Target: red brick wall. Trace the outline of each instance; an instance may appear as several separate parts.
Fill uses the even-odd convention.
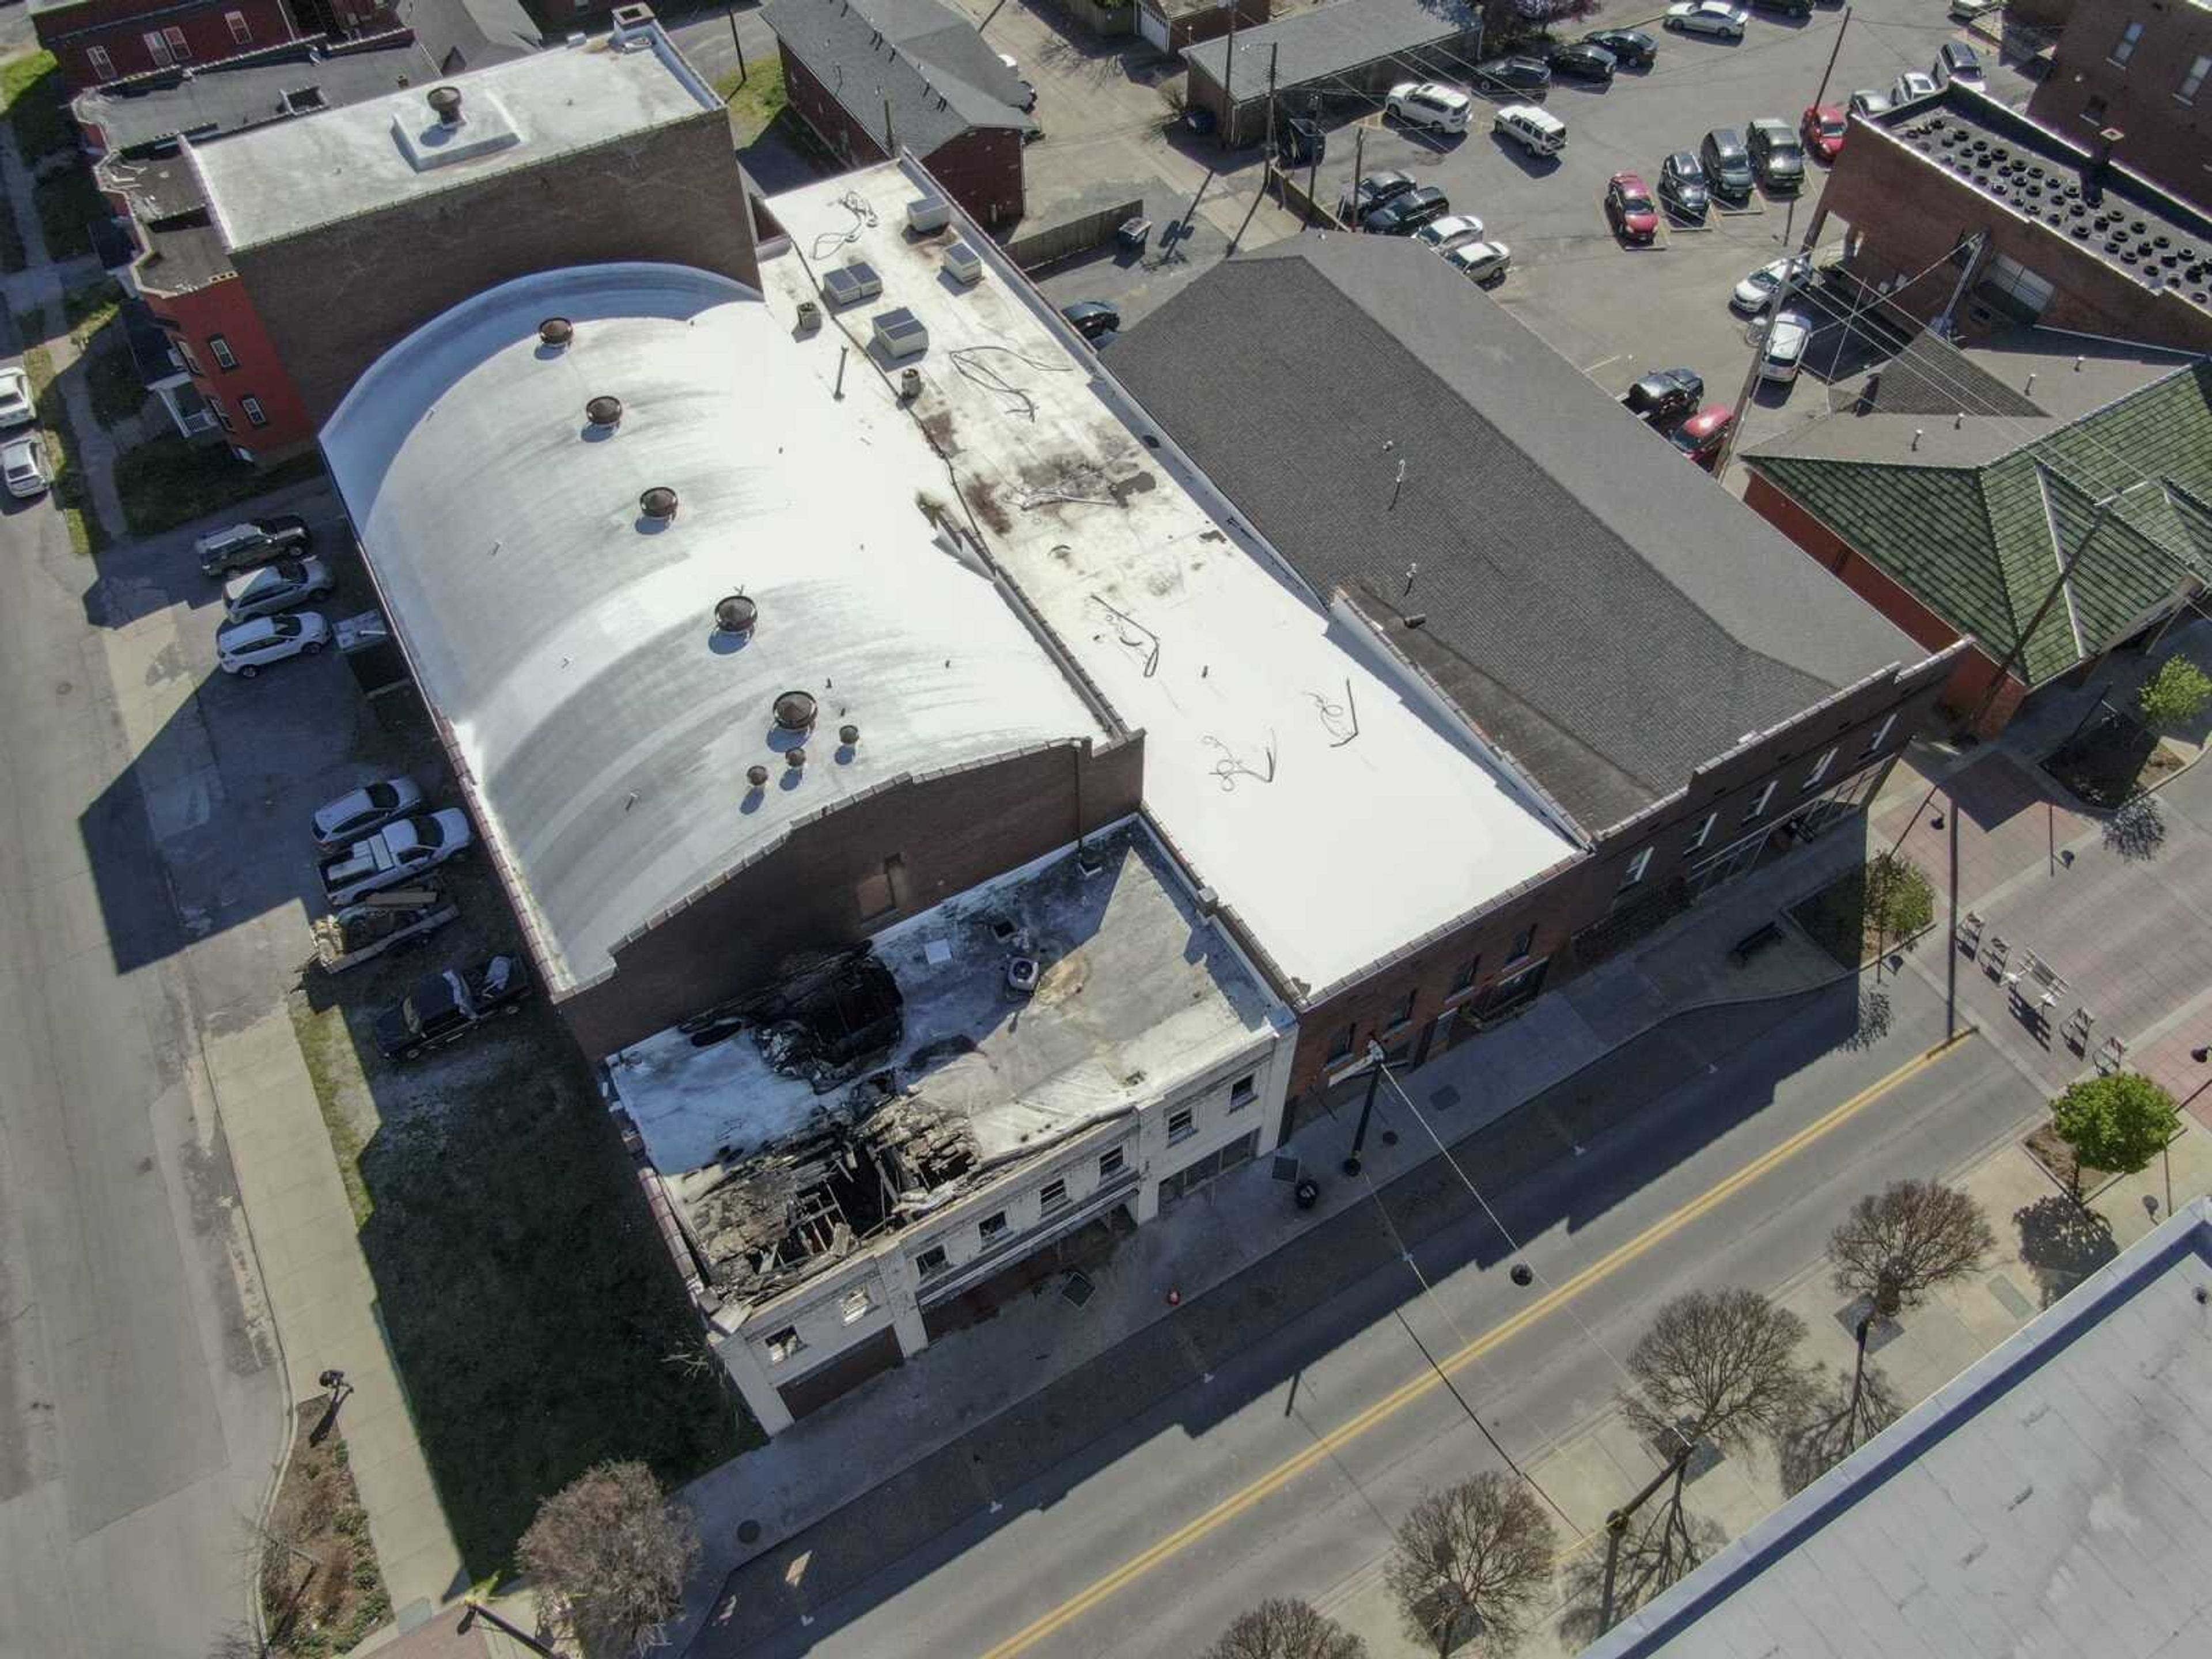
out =
[[[189,348],[188,362],[196,362],[195,387],[229,416],[227,441],[258,458],[274,459],[313,440],[315,428],[242,282],[234,276],[222,278],[197,291],[171,295],[147,293],[149,309],[179,324],[172,335]],[[269,421],[264,427],[252,427],[244,410],[243,398],[254,398]],[[226,343],[237,368],[223,368],[211,342],[219,336]]]
[[[32,21],[40,41],[57,57],[65,85],[72,94],[106,82],[149,73],[181,64],[206,64],[299,38],[293,19],[282,0],[206,0],[201,4],[178,4],[175,0],[82,0],[80,4],[33,14]],[[164,63],[146,43],[143,36],[171,28],[182,31],[186,49]],[[238,41],[227,20],[231,12],[241,15],[251,35],[247,41]],[[356,0],[356,11],[388,21],[389,9]],[[90,55],[94,46],[106,51],[112,68],[103,74]]]
[[[1168,27],[1170,53],[1228,33],[1232,9],[1236,15],[1237,29],[1256,27],[1271,20],[1270,0],[1236,0],[1235,5],[1215,5],[1172,21]]]
[[[1012,131],[973,129],[958,136],[922,158],[925,166],[953,200],[982,225],[991,228],[1016,222],[1025,210],[1021,135]],[[852,167],[861,167],[888,160],[878,113],[869,125],[856,118],[806,64],[787,50],[781,58],[788,100],[832,153]]]
[[[791,52],[786,51],[781,56],[787,100],[835,155],[852,167],[866,166],[889,159],[881,131],[866,128],[839,103],[822,81]]]
[[[2201,5],[2157,0],[2080,0],[2055,51],[2052,70],[2035,91],[2027,111],[2033,118],[2085,146],[2100,128],[2117,128],[2126,135],[2115,153],[2128,167],[2198,203],[2212,196],[2212,78],[2185,104],[2177,96],[2184,77],[2198,56],[2212,56],[2212,15]],[[2142,23],[2143,33],[2125,65],[2114,64],[2110,58],[2130,21]]]

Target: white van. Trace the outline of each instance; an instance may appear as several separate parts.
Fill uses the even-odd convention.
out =
[[[1517,104],[1503,106],[1495,114],[1492,131],[1516,142],[1534,155],[1554,156],[1565,148],[1567,136],[1565,124],[1540,107],[1533,105]]]

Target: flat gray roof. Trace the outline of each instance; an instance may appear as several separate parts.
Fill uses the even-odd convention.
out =
[[[1275,58],[1278,91],[1394,55],[1446,41],[1476,27],[1478,12],[1462,0],[1334,0],[1329,3],[1233,34],[1235,68],[1229,83],[1232,94],[1243,100],[1265,98],[1271,54]],[[1231,37],[1218,36],[1182,50],[1185,63],[1221,83],[1231,46]]]
[[[655,27],[619,49],[607,37],[529,55],[447,79],[464,94],[462,126],[442,132],[422,86],[211,141],[192,150],[217,219],[233,250],[270,242],[504,173],[538,166],[722,108],[715,96]]]
[[[2199,1199],[1678,1584],[1583,1651],[1583,1659],[1958,1659],[1978,1655],[2081,1655],[2100,1659],[2180,1659],[2212,1650],[2212,1199]]]

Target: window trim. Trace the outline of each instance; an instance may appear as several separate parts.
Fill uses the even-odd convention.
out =
[[[1335,1066],[1352,1058],[1357,1048],[1355,1021],[1342,1027],[1324,1057],[1326,1065]]]
[[[234,370],[239,367],[239,362],[225,335],[216,333],[206,337],[210,355],[220,368],[225,371]]]
[[[1231,1088],[1228,1109],[1231,1111],[1238,1110],[1249,1104],[1257,1098],[1257,1072],[1246,1074],[1234,1080]]]
[[[242,46],[250,46],[252,41],[251,26],[243,10],[231,9],[225,12],[224,20],[231,33],[234,44]]]
[[[1067,1206],[1071,1200],[1066,1189],[1066,1179],[1063,1175],[1046,1182],[1039,1189],[1040,1213],[1050,1213]]]
[[[1533,957],[1537,932],[1537,923],[1532,922],[1513,940],[1506,963],[1508,967],[1527,961]]]
[[[258,398],[251,394],[245,394],[240,399],[241,410],[252,428],[258,428],[268,425],[269,422],[265,409]]]
[[[88,63],[95,76],[103,81],[115,78],[116,71],[112,58],[105,46],[97,43],[88,46],[87,54]]]
[[[1171,1109],[1167,1117],[1167,1145],[1173,1146],[1188,1139],[1196,1133],[1194,1109],[1188,1105]]]
[[[918,1280],[926,1281],[950,1270],[949,1251],[942,1242],[931,1244],[913,1257]]]
[[[1761,787],[1741,821],[1745,826],[1757,822],[1765,815],[1778,786],[1778,779],[1770,778]]]
[[[2196,97],[2207,78],[2212,78],[2212,54],[2197,55],[2182,78],[2181,83],[2172,95],[2177,102],[2193,106]]]
[[[142,33],[142,41],[156,70],[173,68],[176,61],[164,30],[157,29]]]
[[[1008,1236],[1012,1231],[1007,1212],[1002,1210],[982,1218],[976,1223],[979,1239],[985,1248]]]
[[[1448,1003],[1471,994],[1480,975],[1482,952],[1476,952],[1456,970],[1446,999]]]
[[[167,45],[178,63],[189,63],[191,59],[191,51],[189,40],[181,27],[173,25],[165,27],[163,33]]]
[[[840,1297],[838,1310],[842,1323],[848,1327],[866,1317],[876,1307],[875,1298],[866,1283],[862,1283],[851,1287]]]
[[[809,1346],[799,1334],[796,1326],[792,1325],[763,1338],[762,1346],[768,1365],[779,1368],[787,1364]]]
[[[1695,833],[1685,845],[1684,852],[1692,852],[1700,849],[1706,844],[1717,823],[1718,813],[1716,810],[1708,812]]]
[[[1391,1018],[1381,1028],[1382,1034],[1388,1035],[1403,1030],[1413,1024],[1418,1004],[1418,987],[1408,990],[1405,997],[1390,1009]]]
[[[1627,863],[1620,885],[1621,890],[1632,888],[1643,881],[1648,871],[1656,850],[1653,846],[1647,844],[1638,851]]]
[[[1115,1146],[1100,1154],[1098,1161],[1098,1179],[1103,1182],[1123,1172],[1127,1166],[1125,1147]]]
[[[1801,791],[1808,791],[1819,786],[1824,780],[1838,753],[1838,746],[1831,745],[1818,759],[1808,773],[1801,786]]]
[[[1893,710],[1886,715],[1868,742],[1863,754],[1870,756],[1877,752],[1884,746],[1897,720],[1897,713]]]
[[[2124,70],[2129,65],[2134,54],[2140,46],[2144,31],[2142,21],[2130,19],[2126,22],[2120,36],[2107,56],[2107,61]]]

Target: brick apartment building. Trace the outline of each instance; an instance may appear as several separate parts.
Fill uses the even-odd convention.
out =
[[[32,0],[29,15],[40,45],[55,55],[64,86],[70,94],[116,81],[191,66],[206,66],[275,46],[306,40],[327,42],[385,32],[398,22],[391,0]]]
[[[2054,53],[2052,66],[2030,100],[2028,115],[2042,125],[2088,143],[2107,129],[2120,133],[2112,152],[2130,167],[2193,203],[2212,203],[2212,8],[2192,0],[2077,0]]]
[[[851,167],[881,163],[903,150],[916,156],[963,210],[988,228],[1012,225],[1025,211],[1023,149],[1037,127],[1024,109],[1031,95],[967,18],[933,0],[768,0],[762,14],[777,35],[789,102],[831,152]]]
[[[1806,246],[1816,245],[1832,217],[1844,221],[1847,270],[1917,320],[1943,318],[1960,333],[2021,324],[2198,352],[2212,350],[2212,216],[2112,158],[2112,136],[2056,132],[1954,82],[1940,93],[1853,125],[1808,228]]]

